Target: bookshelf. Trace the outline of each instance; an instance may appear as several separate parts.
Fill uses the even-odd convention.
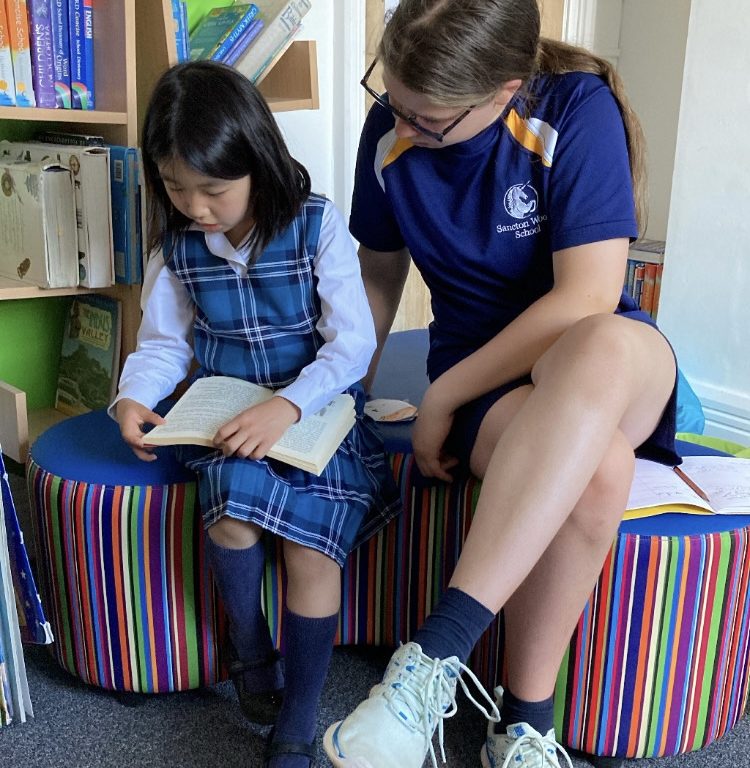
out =
[[[94,38],[96,110],[88,111],[9,107],[0,107],[0,138],[24,140],[46,125],[52,124],[61,130],[102,135],[110,144],[138,145],[141,122],[152,87],[163,71],[178,61],[173,31],[171,0],[109,0],[94,17]],[[318,89],[315,41],[293,41],[280,55],[258,86],[274,112],[318,108]],[[118,298],[123,303],[122,358],[134,349],[140,319],[139,286],[116,285],[109,288],[95,290]],[[38,299],[92,292],[81,288],[43,289],[0,278],[0,301]],[[17,455],[10,457],[17,461],[24,461],[28,442],[27,436],[18,437],[27,421],[25,412],[18,416],[23,425],[16,430],[14,420],[1,411],[0,442],[4,447],[14,441],[21,445]],[[30,422],[36,418],[42,425],[48,424],[48,414],[34,414],[29,417]],[[13,432],[12,439],[2,433],[11,427]],[[34,438],[34,427],[29,426],[30,439]],[[19,403],[24,399],[14,398]]]

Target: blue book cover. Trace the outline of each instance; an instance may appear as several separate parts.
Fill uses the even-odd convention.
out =
[[[118,284],[139,284],[142,280],[140,234],[140,211],[138,161],[138,151],[135,147],[110,146],[110,163],[113,240],[115,260],[115,279]]]
[[[71,95],[70,46],[68,0],[52,0],[52,41],[56,99],[58,108],[72,108]]]
[[[258,9],[256,5],[250,3],[245,14],[236,24],[218,46],[214,50],[208,58],[219,61],[223,61],[235,45],[244,35],[247,30],[258,20]]]
[[[32,67],[33,88],[36,99],[36,106],[40,108],[56,108],[54,64],[52,37],[52,0],[28,0],[28,11],[29,33]]]
[[[226,53],[228,48],[222,49],[223,44],[231,37],[233,43],[259,12],[256,5],[252,3],[245,3],[211,9],[200,21],[190,36],[190,57],[194,60],[215,58],[214,54],[221,49]],[[235,32],[241,24],[241,30]]]
[[[231,66],[241,57],[253,41],[259,34],[264,24],[263,18],[256,18],[239,38],[222,60],[226,64]]]
[[[94,76],[93,27],[93,0],[69,0],[69,28],[70,42],[72,107],[76,109],[93,110],[95,106]]]

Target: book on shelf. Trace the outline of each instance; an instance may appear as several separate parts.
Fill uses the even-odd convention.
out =
[[[78,265],[75,196],[70,168],[57,163],[14,161],[10,158],[0,158],[0,276],[47,288],[75,287],[78,283]]]
[[[0,152],[3,156],[32,161],[55,161],[71,169],[73,179],[76,207],[79,279],[79,285],[91,288],[108,287],[114,283],[114,256],[112,240],[112,224],[110,182],[110,161],[108,148],[36,142],[16,142],[0,141]]]
[[[68,0],[52,0],[52,43],[55,93],[58,108],[72,108],[71,95],[70,45],[69,24],[69,11]]]
[[[6,8],[4,0],[0,0],[0,106],[16,106],[15,81],[13,70],[12,57]]]
[[[166,416],[164,424],[155,427],[146,435],[146,442],[153,445],[192,444],[213,447],[213,440],[219,428],[247,408],[270,399],[275,394],[272,390],[244,380],[222,376],[211,376],[195,380]],[[349,394],[341,394],[334,397],[325,407],[290,426],[281,438],[268,452],[269,457],[318,475],[321,473],[355,422],[354,400]]]
[[[95,104],[93,30],[94,21],[93,6],[93,0],[69,0],[69,29],[71,80],[71,101],[73,109],[94,110]]]
[[[111,145],[110,150],[111,170],[110,174],[115,268],[115,282],[123,284],[140,284],[143,279],[145,195],[142,187],[143,177],[140,167],[140,153],[137,148]]]
[[[55,77],[53,47],[53,27],[52,0],[27,0],[30,44],[32,65],[33,86],[37,108],[56,108],[57,104],[55,88]]]
[[[244,54],[234,64],[235,68],[255,83],[259,83],[274,61],[290,42],[301,26],[301,20],[311,8],[311,0],[255,0],[264,23],[263,29]]]
[[[183,0],[171,0],[172,15],[176,47],[177,61],[181,63],[190,60],[189,45],[189,37],[187,19],[187,3]]]
[[[73,132],[60,131],[56,130],[44,130],[37,133],[35,137],[36,141],[44,143],[59,144],[71,146],[80,146],[103,147],[105,146],[104,136],[91,134],[81,134]]]
[[[207,59],[222,60],[237,40],[256,17],[259,9],[254,3],[237,3],[235,4],[213,8],[206,13],[189,36],[190,56],[191,60]]]
[[[255,18],[249,26],[244,31],[221,60],[229,66],[233,66],[260,33],[264,25],[263,18]]]
[[[118,300],[99,294],[75,296],[71,302],[63,333],[55,405],[56,410],[69,415],[76,415],[107,407],[115,397],[119,375],[119,361],[121,341],[121,306]]]
[[[680,466],[673,467],[642,459],[636,459],[635,473],[627,505],[625,520],[668,512],[688,512],[696,514],[750,514],[750,460],[731,456],[686,456]]]
[[[33,88],[33,76],[32,69],[27,5],[26,0],[0,0],[5,3],[15,85],[15,93],[16,105],[20,107],[35,107],[36,103]]]

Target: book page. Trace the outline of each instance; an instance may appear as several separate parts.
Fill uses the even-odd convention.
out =
[[[685,504],[711,511],[711,506],[707,503],[679,477],[672,467],[643,459],[636,459],[635,473],[626,509],[630,510],[663,505],[671,506]]]
[[[750,460],[741,458],[726,456],[689,456],[684,458],[681,468],[703,491],[709,499],[715,511],[727,514],[742,514],[750,512]]]
[[[154,438],[166,444],[173,438],[202,437],[210,445],[218,429],[240,412],[271,397],[271,391],[253,383],[230,377],[215,376],[197,379],[166,416],[166,423],[155,427],[149,434],[149,439]]]
[[[354,422],[353,399],[347,395],[339,395],[317,412],[290,426],[269,452],[269,456],[281,449],[284,454],[306,456],[315,454],[319,447],[325,453],[331,447],[335,450]],[[345,432],[340,434],[345,427]]]

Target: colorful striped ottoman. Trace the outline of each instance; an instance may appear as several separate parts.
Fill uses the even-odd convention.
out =
[[[626,758],[662,756],[699,749],[725,733],[743,715],[748,695],[750,640],[750,516],[706,516],[669,514],[623,522],[595,589],[575,631],[559,675],[556,693],[556,730],[563,744],[593,755]],[[413,463],[408,425],[383,425],[382,429],[404,503],[405,513],[350,556],[345,569],[341,637],[343,643],[380,643],[392,645],[408,639],[446,588],[468,530],[481,483],[471,478],[450,484],[425,482]],[[427,351],[427,332],[419,330],[390,334],[372,391],[375,396],[405,399],[418,405],[427,383],[423,364]],[[502,615],[491,626],[471,656],[471,666],[488,689],[503,681]],[[681,453],[711,453],[711,449],[680,442]]]
[[[204,564],[203,529],[197,507],[195,475],[174,460],[167,449],[156,462],[140,462],[122,440],[116,423],[101,410],[66,420],[48,429],[32,446],[26,475],[35,519],[39,569],[44,605],[55,635],[54,651],[61,666],[87,683],[118,691],[157,692],[186,690],[216,682],[223,677],[219,657],[225,622],[217,604],[213,584]]]

